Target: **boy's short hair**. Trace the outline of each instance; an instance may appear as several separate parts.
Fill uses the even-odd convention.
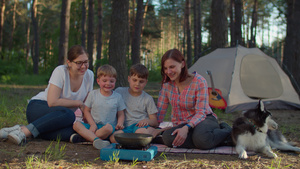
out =
[[[132,76],[135,75],[139,77],[140,78],[148,79],[149,72],[148,69],[142,64],[138,63],[136,64],[131,66],[130,70],[130,74],[128,75]]]
[[[117,72],[116,70],[113,66],[106,64],[101,66],[97,69],[97,78],[101,77],[102,76],[111,76],[115,78],[117,78]]]

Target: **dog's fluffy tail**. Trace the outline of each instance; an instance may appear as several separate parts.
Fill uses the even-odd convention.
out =
[[[285,137],[284,137],[280,131],[276,130],[269,130],[267,134],[268,135],[267,140],[267,141],[272,148],[272,149],[276,149],[284,151],[291,151],[300,152],[300,148],[299,147],[295,147],[296,143],[290,142],[287,141]]]

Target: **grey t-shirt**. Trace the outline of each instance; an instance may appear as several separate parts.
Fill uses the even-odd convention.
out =
[[[100,92],[100,89],[96,89],[92,91],[91,91],[88,96],[85,102],[85,105],[90,108],[91,108],[91,114],[95,122],[95,123],[104,125],[108,123],[114,126],[116,126],[117,122],[117,112],[126,109],[126,107],[123,100],[121,95],[119,93],[113,92],[112,95],[107,97],[102,95]]]
[[[149,115],[154,114],[158,112],[156,105],[153,99],[150,95],[143,91],[141,95],[136,97],[131,95],[128,91],[129,87],[118,87],[115,91],[121,94],[125,103],[126,107],[125,114],[125,127],[127,127],[135,123],[137,123],[141,120],[145,119],[149,119]]]

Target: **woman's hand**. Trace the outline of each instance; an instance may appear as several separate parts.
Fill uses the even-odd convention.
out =
[[[182,126],[184,127],[175,130],[172,134],[173,135],[177,134],[177,135],[174,140],[172,144],[174,146],[172,147],[177,147],[182,145],[185,141],[187,137],[188,131],[188,127],[186,126]]]
[[[78,100],[76,100],[79,108],[83,111],[85,106],[85,105],[82,101]]]

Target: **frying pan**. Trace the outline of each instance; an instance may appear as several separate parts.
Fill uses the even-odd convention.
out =
[[[152,135],[148,134],[134,133],[118,133],[114,135],[116,141],[120,144],[124,146],[135,147],[140,147],[148,145],[152,140]]]

